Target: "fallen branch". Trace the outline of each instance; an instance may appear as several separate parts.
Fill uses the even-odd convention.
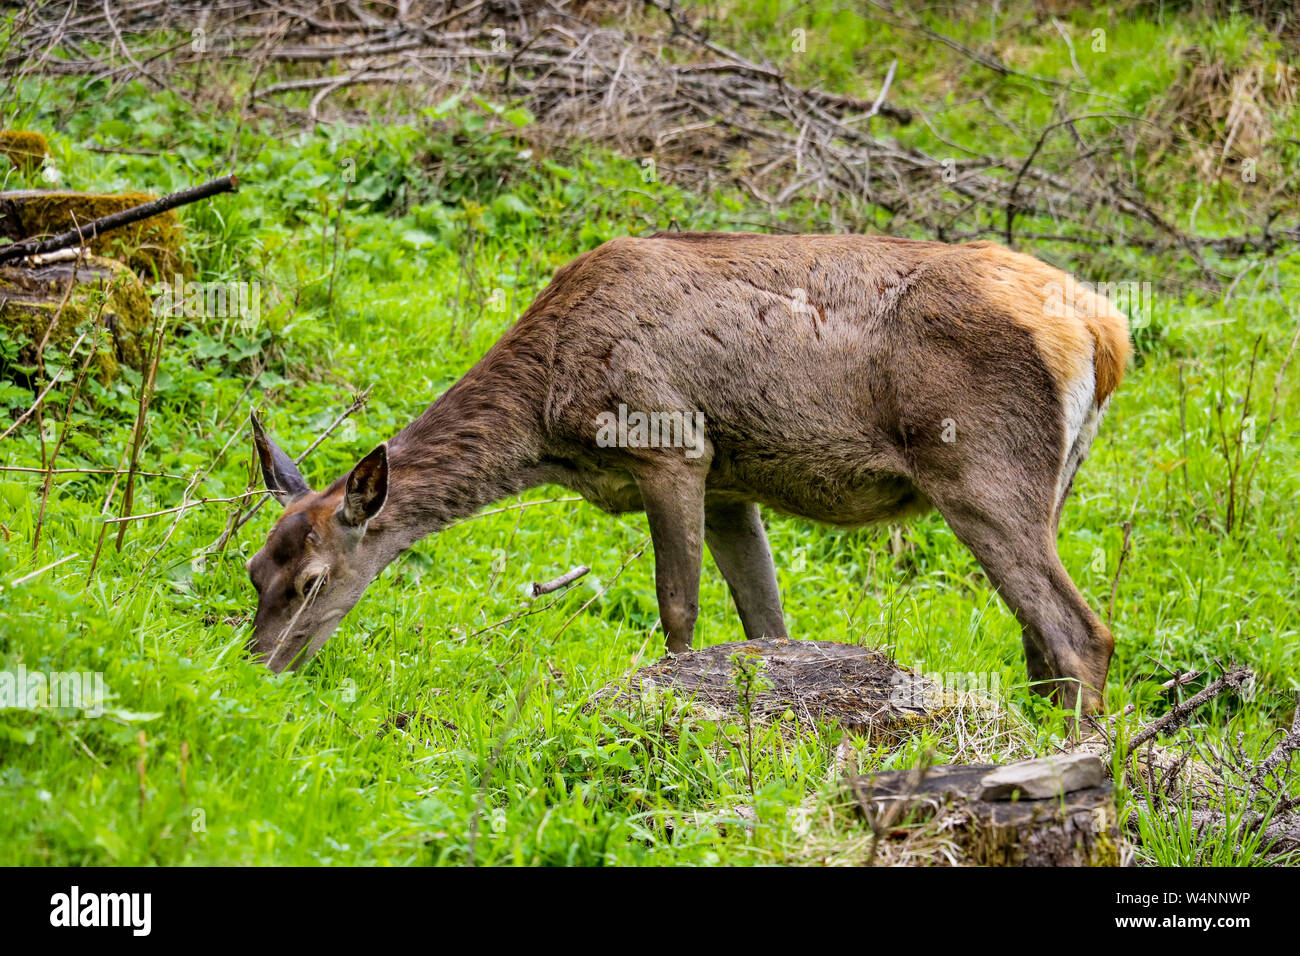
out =
[[[75,228],[45,239],[26,239],[0,248],[0,263],[36,255],[43,255],[74,246],[82,246],[106,232],[155,216],[174,208],[227,192],[238,191],[238,180],[233,174],[207,183],[164,196],[154,200],[92,220]]]
[[[1251,776],[1252,785],[1261,786],[1265,777],[1272,774],[1285,767],[1289,770],[1292,755],[1300,748],[1300,700],[1298,700],[1291,727],[1271,753],[1256,766]]]
[[[246,107],[275,103],[291,123],[331,122],[330,98],[361,84],[412,87],[433,97],[457,92],[525,108],[537,119],[529,127],[529,139],[564,149],[579,139],[603,144],[644,165],[652,159],[657,181],[713,188],[720,174],[772,205],[837,195],[846,199],[820,227],[838,231],[916,233],[947,242],[988,237],[1100,249],[1125,247],[1188,257],[1212,286],[1220,277],[1203,257],[1267,253],[1300,239],[1300,227],[1272,228],[1279,209],[1259,209],[1260,229],[1234,236],[1190,235],[1178,227],[1180,213],[1144,196],[1127,160],[1149,126],[1169,137],[1188,137],[1138,113],[1118,109],[1078,113],[1069,98],[1100,95],[1081,82],[1023,72],[876,0],[862,14],[909,31],[1039,95],[1059,98],[1059,119],[1001,157],[946,141],[922,108],[891,105],[895,68],[891,66],[873,100],[799,85],[779,64],[755,60],[718,42],[677,0],[642,0],[658,16],[630,18],[619,26],[557,3],[510,5],[469,0],[458,6],[331,4],[285,0],[254,10],[243,0],[211,0],[211,36],[223,38],[216,48],[198,53],[188,49],[189,16],[145,0],[75,16],[65,24],[43,9],[0,62],[14,74],[90,75],[122,83],[137,75],[155,83],[184,78],[200,84],[213,66],[229,59],[286,65],[248,93]],[[901,124],[920,119],[945,145],[932,153],[873,132],[873,119]],[[119,49],[123,38],[132,44],[128,60],[93,56],[88,49]],[[1076,125],[1105,124],[1086,145]],[[181,34],[187,42],[168,46],[167,31]]]
[[[1163,695],[1176,687],[1183,686],[1191,682],[1201,675],[1202,671],[1188,671],[1179,674],[1162,684],[1159,694]],[[1127,704],[1122,712],[1122,716],[1128,716],[1136,711],[1136,703]]]
[[[1130,739],[1124,758],[1125,763],[1131,758],[1138,748],[1162,732],[1167,732],[1180,726],[1203,704],[1229,690],[1237,690],[1253,677],[1252,671],[1243,665],[1230,670],[1196,694],[1173,707],[1170,711],[1147,726]]]

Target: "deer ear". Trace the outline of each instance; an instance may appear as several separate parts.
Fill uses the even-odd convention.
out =
[[[346,526],[359,526],[378,514],[385,504],[388,490],[388,467],[387,444],[383,442],[357,463],[347,477],[344,499],[338,511],[340,521]]]
[[[254,442],[260,463],[266,489],[271,492],[282,505],[286,505],[311,491],[294,463],[266,434],[254,409],[250,414]]]

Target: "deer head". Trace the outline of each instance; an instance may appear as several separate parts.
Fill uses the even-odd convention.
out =
[[[253,436],[266,488],[285,508],[261,549],[246,564],[259,599],[249,650],[277,673],[288,667],[296,668],[315,654],[391,558],[385,553],[378,530],[371,523],[384,507],[388,492],[388,445],[380,444],[324,492],[312,491],[291,458],[268,437],[254,412],[251,417]]]

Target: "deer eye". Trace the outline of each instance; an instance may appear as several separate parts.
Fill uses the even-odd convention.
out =
[[[319,585],[323,584],[326,575],[323,573],[312,574],[303,578],[300,584],[300,592],[302,597],[306,598],[310,597]]]

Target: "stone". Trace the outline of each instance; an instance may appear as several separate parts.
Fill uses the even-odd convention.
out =
[[[1019,799],[1043,799],[1057,797],[1079,790],[1099,786],[1104,778],[1104,769],[1101,761],[1096,755],[1080,753],[1029,760],[999,767],[981,778],[977,798],[986,801],[1001,801]]]

